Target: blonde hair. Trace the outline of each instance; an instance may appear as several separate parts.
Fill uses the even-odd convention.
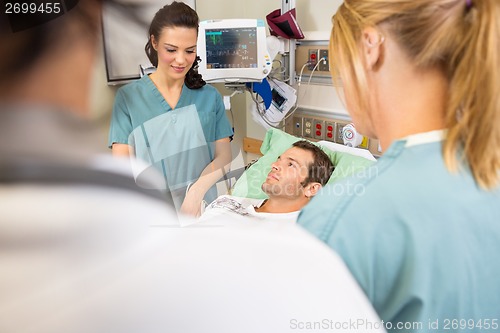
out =
[[[353,107],[359,110],[368,110],[368,86],[360,51],[361,33],[365,27],[377,27],[381,25],[396,41],[418,68],[427,68],[440,66],[448,77],[449,89],[445,113],[447,137],[443,146],[443,154],[446,165],[450,171],[456,171],[461,163],[465,162],[470,169],[477,184],[483,188],[490,189],[498,185],[500,174],[500,22],[500,0],[365,0],[361,1],[345,0],[333,18],[333,27],[330,42],[332,76],[340,75],[345,85],[354,94]]]

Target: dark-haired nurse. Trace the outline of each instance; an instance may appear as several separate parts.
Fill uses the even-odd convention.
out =
[[[217,195],[214,184],[222,177],[225,167],[231,160],[230,137],[233,133],[232,128],[226,116],[224,104],[221,96],[215,88],[206,84],[195,68],[198,62],[196,50],[199,20],[197,13],[185,3],[175,1],[159,10],[152,21],[149,30],[149,39],[145,48],[147,54],[156,71],[122,87],[117,91],[111,121],[108,145],[115,156],[134,155],[145,164],[133,167],[138,181],[141,174],[152,168],[156,168],[164,175],[165,183],[158,185],[170,190],[176,208],[185,214],[199,216],[204,201],[211,202]]]

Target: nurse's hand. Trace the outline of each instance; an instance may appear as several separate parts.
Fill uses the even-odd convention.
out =
[[[186,196],[181,207],[181,213],[192,216],[197,217],[201,216],[201,207],[204,195],[199,193],[199,192],[192,188],[191,188],[186,195]]]

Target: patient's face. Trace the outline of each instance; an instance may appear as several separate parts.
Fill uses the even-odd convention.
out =
[[[301,184],[308,176],[308,166],[313,163],[314,159],[313,154],[309,151],[296,147],[292,147],[283,153],[271,166],[271,170],[262,186],[262,190],[270,197],[277,196],[293,198],[303,196],[303,188]]]

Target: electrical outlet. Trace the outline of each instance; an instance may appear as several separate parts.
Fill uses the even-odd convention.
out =
[[[310,118],[304,118],[303,121],[303,137],[305,137],[312,138],[314,133],[313,132],[314,128],[313,127],[313,120]]]
[[[316,49],[309,49],[308,54],[308,68],[311,72],[313,70],[317,63],[318,59],[318,50]]]
[[[319,52],[317,60],[321,62],[320,63],[318,66],[318,70],[321,71],[329,71],[329,63],[328,50],[326,49],[320,49]],[[324,61],[320,61],[321,59],[325,59]]]
[[[313,131],[313,137],[320,140],[324,139],[324,130],[325,124],[324,126],[324,121],[320,120],[314,120],[313,125],[314,126]]]
[[[335,140],[335,123],[333,122],[327,122],[329,121],[325,122],[325,140],[334,142]]]

